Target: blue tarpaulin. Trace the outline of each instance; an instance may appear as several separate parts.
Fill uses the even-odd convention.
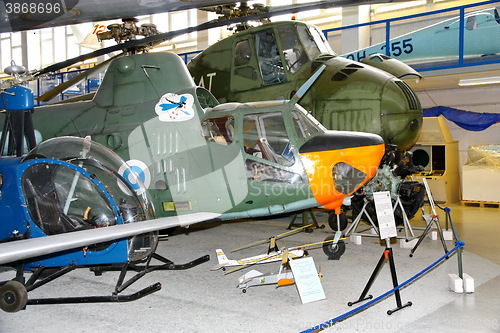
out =
[[[479,113],[468,111],[442,106],[438,106],[423,110],[423,117],[435,117],[442,115],[447,119],[453,122],[459,126],[467,130],[474,131],[481,131],[486,129],[492,125],[496,123],[500,122],[500,114],[496,113]]]

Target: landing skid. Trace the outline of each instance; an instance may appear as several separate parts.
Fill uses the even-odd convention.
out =
[[[160,290],[162,285],[159,282],[144,288],[137,292],[129,295],[121,295],[99,296],[70,297],[58,298],[29,299],[26,304],[29,305],[37,305],[60,304],[71,304],[94,303],[101,303],[124,302],[128,302],[136,300]]]
[[[156,254],[151,254],[143,265],[138,265],[128,262],[116,267],[112,266],[100,266],[90,267],[91,271],[96,275],[100,275],[105,271],[120,271],[120,275],[117,282],[115,289],[111,295],[97,296],[65,297],[32,299],[28,299],[27,294],[31,291],[36,289],[72,271],[79,267],[72,265],[60,267],[55,270],[51,268],[41,267],[34,270],[33,273],[25,284],[24,269],[23,264],[18,268],[16,277],[13,281],[9,281],[0,285],[0,308],[7,312],[16,312],[23,309],[28,305],[57,304],[96,303],[128,302],[136,300],[160,290],[162,285],[159,282],[144,288],[134,293],[127,295],[121,295],[123,291],[148,273],[157,270],[181,270],[188,269],[210,260],[210,256],[206,255],[184,264],[177,265],[168,259]],[[163,263],[158,265],[151,265],[151,259],[155,259]],[[137,273],[125,280],[128,271],[134,271]],[[50,273],[45,275],[48,270]]]

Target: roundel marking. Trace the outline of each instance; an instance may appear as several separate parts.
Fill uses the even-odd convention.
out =
[[[121,166],[118,172],[122,176],[129,182],[132,187],[138,194],[143,194],[144,190],[148,188],[151,182],[151,177],[150,172],[146,164],[139,160],[130,160],[125,163],[127,164]],[[143,189],[138,182],[138,179],[142,184],[146,187]]]

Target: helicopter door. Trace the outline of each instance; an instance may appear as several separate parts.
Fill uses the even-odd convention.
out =
[[[231,91],[235,92],[258,88],[262,85],[257,72],[258,65],[257,67],[256,59],[252,52],[253,48],[250,39],[236,41],[234,48],[234,56],[232,68],[232,77],[230,83],[231,87]]]
[[[287,69],[289,73],[293,74],[299,70],[308,60],[307,54],[305,50],[300,42],[296,32],[295,26],[291,24],[289,25],[282,25],[277,28],[281,44],[283,49],[283,53],[285,60]]]
[[[255,34],[255,41],[258,61],[263,82],[261,83],[265,86],[285,82],[285,74],[277,43],[272,29],[267,29]]]
[[[246,115],[243,120],[243,132],[244,150],[246,154],[246,171],[249,184],[249,193],[255,201],[260,201],[261,206],[268,207],[269,213],[273,214],[284,211],[288,200],[294,201],[298,198],[290,193],[301,190],[303,183],[302,176],[296,170],[299,163],[295,155],[289,139],[281,111],[273,113],[255,114]]]
[[[83,176],[66,166],[53,163],[36,163],[26,169],[23,175],[23,189],[31,218],[40,229],[47,235],[51,235],[78,230],[89,229],[117,224],[116,215],[104,193],[88,178]],[[76,173],[80,177],[75,177]]]

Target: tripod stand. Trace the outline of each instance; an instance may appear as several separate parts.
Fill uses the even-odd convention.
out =
[[[398,287],[398,283],[395,265],[391,246],[390,245],[390,239],[386,237],[386,248],[383,253],[367,283],[358,300],[352,302],[348,302],[347,306],[351,306],[360,302],[371,299],[374,297],[371,295],[366,296],[368,292],[380,271],[386,261],[389,261],[390,268],[393,285],[394,287]],[[406,304],[402,304],[401,299],[400,292],[397,288],[395,292],[396,303],[397,307],[391,310],[388,310],[387,313],[389,315],[404,308],[412,305],[412,302],[407,302]]]
[[[432,212],[432,216],[424,214],[423,217],[427,224],[427,226],[423,233],[420,236],[415,246],[411,249],[409,257],[412,257],[414,253],[420,244],[431,229],[433,225],[436,225],[438,233],[442,243],[443,247],[445,253],[449,253],[448,252],[446,244],[441,226],[436,212],[435,205],[431,192],[426,179],[422,178],[426,191],[431,208]]]

